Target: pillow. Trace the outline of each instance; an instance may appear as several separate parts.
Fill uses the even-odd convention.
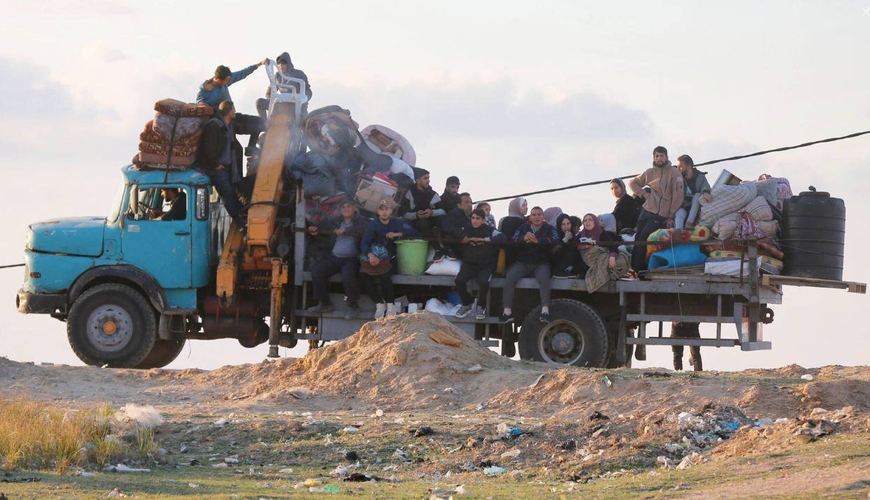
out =
[[[778,202],[779,181],[775,178],[770,178],[763,181],[754,181],[757,190],[757,194],[765,199],[767,203],[773,206],[776,206]]]
[[[773,220],[773,214],[767,200],[762,196],[758,196],[739,211],[748,213],[753,220],[758,221],[769,221]]]
[[[734,186],[726,185],[712,191],[711,196],[712,198],[710,202],[706,202],[701,198],[701,206],[699,224],[704,226],[711,227],[718,219],[727,214],[736,212],[745,206],[758,195],[755,183],[751,182]]]
[[[458,275],[462,262],[459,260],[452,260],[445,258],[438,262],[433,262],[426,271],[426,274],[437,276],[450,276],[454,277]]]

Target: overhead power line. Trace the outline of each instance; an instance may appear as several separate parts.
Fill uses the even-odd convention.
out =
[[[863,135],[870,134],[870,131],[864,131],[843,136],[824,139],[791,146],[783,147],[761,151],[749,154],[713,160],[695,164],[696,167],[737,160],[764,155],[769,153],[780,152],[807,147],[819,144],[834,142],[847,139],[855,138]],[[601,184],[609,183],[613,178],[595,181],[536,191],[482,200],[479,202],[492,202],[512,199],[573,189]],[[636,176],[636,174],[617,177],[620,179],[628,179]]]

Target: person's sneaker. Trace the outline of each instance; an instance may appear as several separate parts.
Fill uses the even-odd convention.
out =
[[[317,305],[307,308],[306,311],[307,313],[316,314],[321,314],[328,313],[334,311],[334,306],[330,303],[321,303]]]
[[[452,249],[448,249],[446,252],[446,256],[448,260],[452,260],[454,261],[459,259],[459,257],[456,252]]]
[[[514,316],[512,313],[508,314],[503,313],[500,317],[500,323],[508,324],[509,323],[513,323],[515,320]]]
[[[359,312],[359,308],[351,306],[345,313],[344,318],[345,320],[349,320],[354,319],[358,316]]]
[[[440,249],[439,249],[437,250],[436,250],[433,258],[433,262],[440,262],[444,259],[445,255],[445,251]]]
[[[376,305],[376,309],[374,315],[374,319],[379,319],[384,317],[387,309],[387,305],[384,303],[377,303]]]
[[[475,319],[479,320],[483,320],[486,319],[486,309],[482,307],[477,307],[475,311]]]
[[[469,305],[462,305],[455,313],[455,317],[460,318],[464,318],[469,315],[472,309],[473,308]]]
[[[386,310],[385,317],[392,317],[396,316],[396,308],[395,303],[390,303],[386,304]]]
[[[546,324],[550,322],[550,317],[549,312],[541,312],[538,318],[539,322],[543,324]]]
[[[628,270],[625,275],[621,276],[619,279],[623,281],[637,281],[638,279],[638,274],[637,272],[633,270]]]

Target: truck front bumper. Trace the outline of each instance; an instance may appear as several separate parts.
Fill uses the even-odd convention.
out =
[[[65,293],[55,294],[25,292],[19,289],[16,299],[16,308],[20,313],[29,314],[58,314],[65,315],[67,312],[67,298]]]

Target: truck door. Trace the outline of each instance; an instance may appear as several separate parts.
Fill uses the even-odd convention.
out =
[[[192,250],[191,225],[193,210],[193,194],[185,186],[141,186],[133,184],[130,189],[128,206],[121,235],[123,260],[148,272],[165,288],[190,288],[192,284]],[[174,190],[178,199],[172,203],[170,190]]]

